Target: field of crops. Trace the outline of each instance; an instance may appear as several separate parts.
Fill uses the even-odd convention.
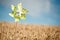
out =
[[[60,26],[55,26],[45,25],[41,25],[27,24],[16,23],[6,22],[0,22],[0,40],[60,40]]]

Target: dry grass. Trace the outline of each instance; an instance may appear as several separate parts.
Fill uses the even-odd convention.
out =
[[[55,26],[41,25],[32,25],[26,24],[12,23],[4,22],[0,22],[0,40],[60,40],[60,26]]]

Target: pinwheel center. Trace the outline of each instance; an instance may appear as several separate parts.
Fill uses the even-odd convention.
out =
[[[21,14],[22,12],[18,10],[17,11],[16,16],[21,16]]]
[[[16,15],[16,16],[20,16],[21,15],[18,11]]]

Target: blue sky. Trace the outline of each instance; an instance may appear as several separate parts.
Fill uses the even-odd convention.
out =
[[[9,14],[11,11],[11,4],[16,5],[21,2],[22,3],[24,8],[28,9],[29,11],[26,15],[26,20],[22,20],[19,22],[23,23],[27,23],[38,24],[42,24],[55,25],[60,25],[60,0],[0,0],[0,21],[3,21],[14,22],[14,19],[13,18],[9,16]]]

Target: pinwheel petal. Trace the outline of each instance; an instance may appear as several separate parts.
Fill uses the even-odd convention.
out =
[[[27,9],[23,8],[22,10],[22,14],[25,14],[29,11]]]
[[[21,19],[15,18],[15,22],[17,22]]]
[[[21,12],[22,10],[22,3],[19,3],[17,6],[19,11]]]
[[[21,16],[21,20],[22,19],[26,20],[26,16]]]
[[[16,6],[12,5],[11,6],[12,11],[16,11]]]
[[[12,17],[13,17],[15,16],[11,13],[8,14]]]
[[[14,5],[11,5],[11,8],[14,12],[14,7],[15,9]]]

